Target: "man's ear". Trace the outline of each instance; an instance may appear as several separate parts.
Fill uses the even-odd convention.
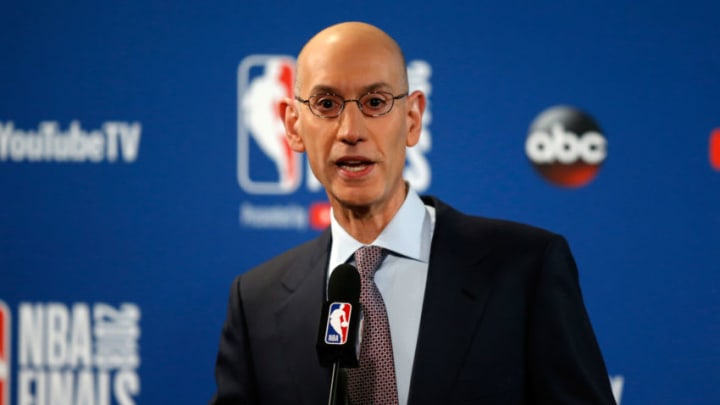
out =
[[[408,132],[406,146],[411,147],[418,143],[422,130],[422,119],[426,105],[426,99],[424,93],[420,91],[415,91],[408,96],[407,124]]]
[[[280,115],[285,127],[286,137],[289,147],[294,151],[300,153],[305,152],[306,149],[302,138],[299,133],[299,118],[298,111],[294,102],[291,98],[284,98],[278,105]]]

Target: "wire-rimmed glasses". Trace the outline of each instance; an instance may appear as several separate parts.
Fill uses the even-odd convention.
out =
[[[313,95],[306,99],[295,96],[296,100],[307,105],[312,113],[321,118],[334,118],[339,116],[342,112],[347,102],[355,102],[362,113],[367,116],[372,117],[378,117],[389,113],[393,109],[394,101],[408,96],[408,92],[398,95],[393,95],[392,93],[383,91],[374,91],[363,95],[356,99],[344,99],[338,95],[329,93],[317,94]]]

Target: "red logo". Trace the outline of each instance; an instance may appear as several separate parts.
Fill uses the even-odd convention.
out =
[[[587,185],[596,177],[602,164],[607,156],[607,141],[596,122],[588,115],[574,108],[565,106],[556,106],[543,111],[531,124],[525,147],[526,155],[540,175],[550,182],[558,186],[575,188]]]
[[[716,170],[720,171],[720,127],[713,130],[710,136],[709,145],[709,157],[710,165]]]
[[[312,229],[317,230],[323,230],[330,226],[330,207],[329,203],[325,202],[318,202],[311,205],[309,211],[309,222]]]
[[[0,405],[10,405],[10,344],[11,315],[8,308],[3,301],[0,301]]]

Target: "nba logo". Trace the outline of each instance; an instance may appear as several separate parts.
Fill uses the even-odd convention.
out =
[[[326,344],[341,345],[347,343],[349,325],[352,308],[351,304],[347,303],[334,302],[330,304],[328,315],[328,321],[324,340]]]
[[[10,332],[11,322],[10,311],[4,302],[0,300],[0,405],[10,405]]]
[[[292,57],[277,55],[251,55],[242,60],[238,68],[238,182],[243,190],[251,194],[271,194],[276,195],[289,194],[297,190],[301,182],[302,156],[291,150],[285,136],[284,124],[280,115],[280,102],[284,97],[293,98],[295,62]]]

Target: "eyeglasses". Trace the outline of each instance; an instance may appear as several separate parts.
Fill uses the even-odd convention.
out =
[[[338,117],[342,112],[347,102],[355,102],[362,113],[367,116],[372,117],[378,117],[389,113],[393,109],[394,101],[408,96],[407,92],[396,96],[391,93],[382,91],[368,93],[356,99],[344,99],[340,96],[331,93],[311,95],[307,100],[295,96],[296,100],[307,105],[312,113],[318,117],[327,119]]]

